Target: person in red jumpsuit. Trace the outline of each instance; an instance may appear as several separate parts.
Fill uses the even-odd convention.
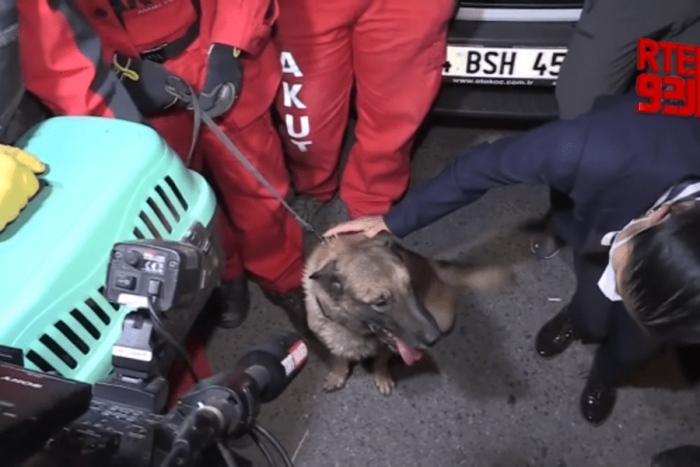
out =
[[[338,193],[351,218],[383,214],[402,197],[408,187],[411,150],[417,130],[427,114],[439,90],[446,53],[448,24],[455,10],[455,0],[348,0],[328,2],[313,0],[278,0],[279,10],[275,40],[281,49],[282,83],[276,102],[281,121],[281,131],[295,192],[299,197],[295,205],[309,216]],[[355,106],[357,113],[354,140],[341,178],[339,172],[341,148],[347,125],[353,84],[356,92]]]
[[[270,39],[270,29],[278,14],[276,1],[270,0],[24,0],[18,2],[20,55],[26,87],[54,113],[64,115],[94,115],[132,120],[152,125],[178,154],[185,158],[192,143],[193,113],[164,89],[174,74],[190,84],[198,95],[202,108],[284,197],[289,186],[279,137],[271,120],[271,108],[281,77],[279,53]],[[269,299],[289,312],[299,314],[303,307],[300,283],[303,264],[302,233],[300,228],[279,202],[234,158],[208,128],[202,129],[190,166],[207,176],[218,195],[220,207],[217,226],[227,257],[220,290],[225,304],[222,325],[237,327],[246,316],[250,303],[246,278],[249,274],[257,281]],[[203,342],[192,340],[189,346],[199,364],[206,363]]]

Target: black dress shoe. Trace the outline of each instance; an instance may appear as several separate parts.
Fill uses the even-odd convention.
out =
[[[600,426],[605,422],[612,412],[616,401],[616,388],[605,382],[598,376],[594,367],[590,372],[587,382],[580,399],[580,409],[585,420],[595,426]]]
[[[530,248],[532,253],[539,259],[547,260],[552,258],[557,255],[563,246],[565,246],[565,242],[557,236],[546,232],[533,234],[530,239]]]
[[[536,350],[539,355],[544,358],[551,358],[560,354],[569,347],[575,338],[572,324],[568,312],[568,308],[564,307],[556,316],[549,321],[541,328],[536,337]]]
[[[209,303],[219,314],[219,320],[218,325],[223,328],[230,329],[239,327],[246,320],[250,306],[250,296],[248,286],[247,278],[243,277],[224,282],[212,293]]]
[[[651,467],[700,467],[700,446],[689,445],[685,445],[663,451],[658,454],[653,458]]]

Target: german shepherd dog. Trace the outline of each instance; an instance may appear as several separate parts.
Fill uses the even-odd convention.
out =
[[[395,385],[387,367],[392,354],[399,354],[405,364],[411,365],[420,359],[425,350],[454,328],[457,287],[488,289],[503,285],[513,278],[501,268],[481,268],[469,270],[424,257],[401,246],[391,234],[383,232],[370,239],[362,234],[352,234],[333,237],[315,247],[307,259],[303,276],[308,327],[329,350],[333,358],[332,368],[324,384],[325,391],[341,390],[350,376],[350,364],[374,357],[373,373],[376,386],[383,395],[390,395]]]

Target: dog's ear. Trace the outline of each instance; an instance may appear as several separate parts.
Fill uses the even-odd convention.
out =
[[[381,231],[372,238],[377,243],[387,248],[392,248],[395,242],[395,240],[393,236],[390,232],[386,231]]]
[[[327,262],[320,270],[319,270],[310,275],[309,278],[315,281],[333,298],[338,298],[343,292],[344,287],[342,279],[338,273],[335,260]]]
[[[397,256],[403,262],[407,261],[406,260],[405,248],[396,239],[391,232],[383,231],[373,237],[373,240],[380,246],[390,251]]]

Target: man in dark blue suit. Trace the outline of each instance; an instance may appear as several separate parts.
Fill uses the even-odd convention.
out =
[[[535,347],[541,356],[549,359],[561,353],[575,340],[600,344],[580,401],[584,418],[595,426],[603,423],[613,410],[617,389],[631,373],[647,364],[665,344],[680,345],[700,342],[700,158],[700,119],[637,113],[635,95],[600,97],[591,111],[572,120],[557,120],[516,136],[478,145],[459,155],[433,179],[412,191],[384,217],[369,217],[343,223],[327,231],[326,236],[361,230],[370,236],[386,229],[401,238],[476,200],[493,187],[516,184],[545,184],[569,196],[571,205],[553,207],[554,232],[573,248],[577,288],[569,304],[539,331]]]

